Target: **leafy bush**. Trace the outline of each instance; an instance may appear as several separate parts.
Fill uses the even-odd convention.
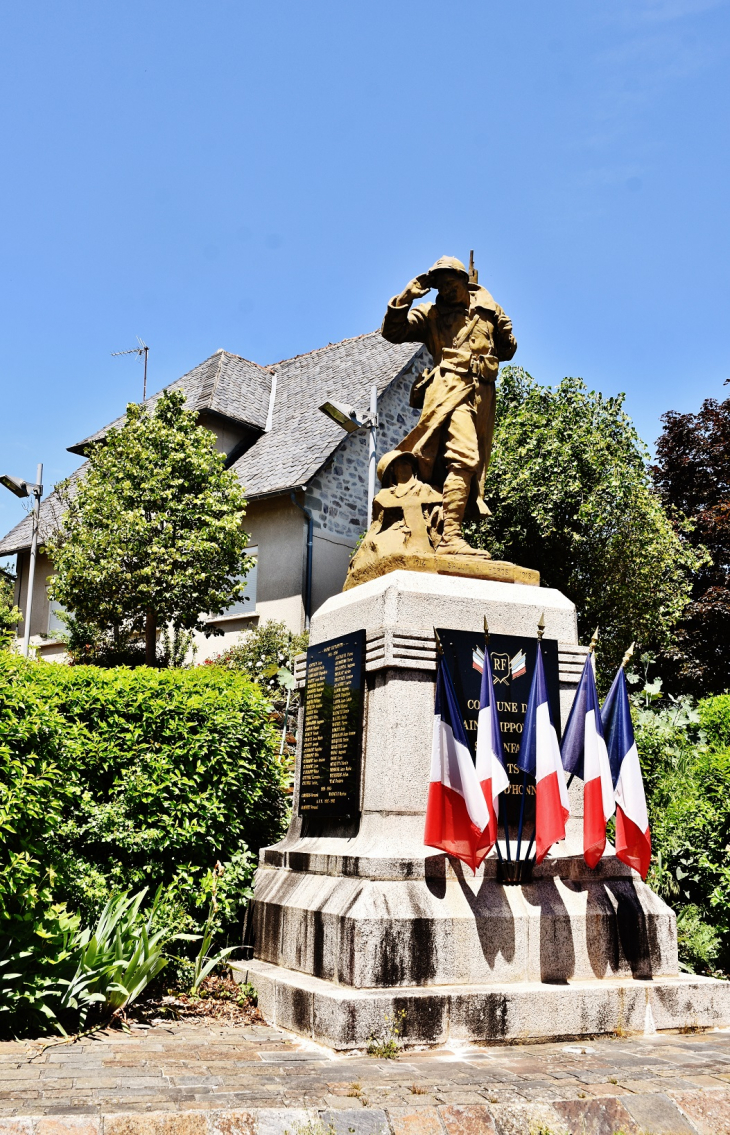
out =
[[[74,938],[79,926],[79,917],[70,915],[63,904],[52,904],[50,892],[43,890],[35,904],[29,902],[22,918],[0,920],[0,1037],[24,1035],[46,1031],[51,1026],[61,1027],[56,1013],[64,990],[74,971]]]
[[[0,1007],[29,1003],[33,989],[43,991],[69,959],[70,937],[78,926],[60,904],[65,903],[87,923],[97,918],[111,894],[162,886],[151,933],[196,930],[211,896],[216,860],[224,866],[217,887],[216,929],[235,941],[250,890],[257,849],[278,837],[285,823],[284,769],[278,758],[276,729],[270,724],[271,705],[246,675],[217,667],[190,670],[116,669],[28,662],[16,656],[0,652],[0,943],[0,973],[5,975]],[[21,953],[26,959],[22,967],[9,960]],[[7,978],[22,969],[22,978]]]
[[[296,655],[306,650],[309,637],[307,633],[295,634],[289,630],[285,623],[270,620],[242,635],[240,641],[221,654],[209,660],[209,664],[223,666],[229,669],[240,670],[259,683],[273,699],[277,724],[281,729],[280,753],[288,758],[290,787],[293,779],[293,763],[296,741],[296,724],[300,698],[294,688],[293,661]]]
[[[21,611],[13,604],[14,590],[14,584],[11,578],[0,570],[0,650],[10,646],[14,638],[17,625],[21,618]]]
[[[306,650],[309,634],[293,634],[283,622],[269,620],[259,626],[244,633],[239,642],[211,660],[211,664],[220,665],[230,669],[241,670],[271,691],[271,697],[283,692],[286,697],[287,687],[284,676],[279,671],[292,669],[294,656]]]
[[[72,790],[63,772],[62,719],[32,683],[15,685],[16,675],[33,673],[35,665],[10,654],[0,653],[0,1031],[12,1020],[14,1028],[21,1030],[46,1023],[54,1017],[47,1007],[47,999],[69,973],[70,940],[79,923],[54,898],[55,874],[47,852],[53,847],[65,808],[71,804]]]
[[[721,949],[720,935],[716,929],[703,920],[703,911],[692,903],[680,909],[677,919],[677,928],[679,952],[685,967],[692,972],[714,972],[715,964]]]
[[[703,972],[730,972],[730,748],[727,741],[730,730],[730,699],[727,695],[706,699],[696,706],[689,698],[663,699],[657,682],[647,686],[648,693],[635,700],[634,725],[647,791],[654,859],[648,881],[677,911],[680,957],[686,969]]]
[[[19,1036],[45,1032],[50,1025],[63,1033],[83,1028],[91,1017],[100,1022],[117,1015],[134,1002],[166,964],[163,949],[164,940],[170,935],[164,930],[152,931],[158,895],[149,912],[140,910],[147,892],[146,888],[134,897],[123,894],[112,896],[102,912],[95,929],[81,929],[79,916],[70,916],[63,905],[51,907],[32,928],[27,950],[8,938],[0,964],[0,1036]]]
[[[705,700],[699,704],[699,718],[709,744],[717,748],[730,746],[730,694],[725,693]]]
[[[623,396],[608,398],[587,389],[580,378],[566,378],[555,388],[539,385],[522,367],[503,367],[497,389],[497,410],[493,453],[483,492],[493,515],[472,527],[473,543],[487,548],[496,559],[507,559],[541,571],[542,584],[560,589],[577,605],[580,636],[586,642],[597,624],[601,626],[602,646],[598,662],[604,678],[614,672],[629,642],[636,637],[645,648],[659,649],[671,642],[672,631],[689,600],[693,574],[707,559],[703,549],[693,549],[666,513],[646,471],[648,452],[622,407]]]
[[[82,621],[69,612],[59,611],[59,617],[65,628],[63,632],[56,632],[56,638],[64,643],[71,665],[94,665],[110,668],[120,666],[136,667],[145,664],[146,650],[145,642],[136,630],[130,627],[106,628]],[[162,668],[184,668],[194,664],[197,649],[194,631],[165,626],[162,630],[155,645],[155,666]]]
[[[147,892],[146,888],[131,898],[127,893],[112,896],[102,912],[95,930],[78,931],[73,940],[73,957],[76,962],[76,971],[63,992],[60,1002],[60,1009],[75,1011],[76,1023],[83,1027],[91,1010],[99,1006],[107,1014],[117,1014],[133,1002],[164,967],[163,942],[166,936],[165,930],[152,930],[160,890],[149,912],[141,913],[140,909]]]

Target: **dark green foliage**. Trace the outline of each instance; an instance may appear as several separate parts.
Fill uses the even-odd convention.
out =
[[[686,537],[694,547],[706,548],[709,554],[694,575],[691,599],[674,639],[662,660],[662,671],[673,689],[698,695],[727,690],[730,677],[727,661],[728,642],[730,638],[730,435],[730,400],[706,399],[697,414],[670,412],[662,415],[663,431],[657,442],[657,460],[651,471],[665,506],[679,517],[691,521]]]
[[[74,955],[74,938],[79,926],[79,917],[70,915],[63,904],[52,904],[50,890],[43,889],[11,917],[0,917],[0,1037],[34,1034],[59,1026],[57,1015],[63,993],[74,972],[76,961]]]
[[[31,673],[36,667],[8,654],[0,652],[0,1031],[6,1031],[11,1021],[14,1029],[21,1031],[52,1019],[45,1006],[48,996],[71,971],[69,942],[78,924],[54,898],[55,875],[48,855],[66,807],[71,804],[72,794],[63,772],[62,719],[32,683],[16,682],[18,675]]]
[[[65,912],[52,906],[64,902],[88,924],[94,920],[113,892],[163,887],[154,927],[193,931],[203,922],[211,891],[214,865],[220,860],[225,870],[217,885],[218,927],[233,941],[240,941],[240,924],[259,847],[277,838],[284,827],[285,807],[276,733],[269,721],[271,706],[245,675],[217,667],[162,671],[145,668],[108,670],[31,662],[0,652],[0,943],[0,976],[19,967],[1,966],[3,955],[32,947],[23,981],[32,987],[35,967],[45,982],[49,969],[40,956],[60,959],[67,947]],[[53,924],[46,938],[42,920]]]
[[[493,516],[475,528],[472,538],[494,556],[540,570],[543,585],[558,588],[577,604],[581,640],[587,642],[597,624],[601,630],[600,664],[604,679],[613,674],[627,646],[636,638],[644,648],[666,646],[688,599],[692,573],[702,556],[683,541],[653,490],[646,469],[647,451],[622,408],[622,397],[608,398],[588,390],[580,379],[566,378],[555,388],[539,386],[522,368],[504,367],[498,386],[494,449],[485,487],[485,497]]]
[[[669,705],[661,698],[662,707],[634,708],[636,737],[645,779],[653,846],[652,867],[648,881],[677,911],[680,957],[687,968],[700,972],[730,971],[730,744],[730,696],[705,699],[696,708],[689,699],[681,699]]]

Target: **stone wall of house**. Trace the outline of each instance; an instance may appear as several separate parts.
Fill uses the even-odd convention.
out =
[[[353,545],[367,524],[368,434],[364,429],[344,436],[342,443],[316,477],[311,481],[306,494],[305,506],[312,512],[315,532],[351,540]],[[391,384],[378,401],[377,459],[396,446],[417,422],[420,412],[409,407],[409,396],[412,383],[416,375],[422,373],[430,361],[430,357],[423,350],[414,360],[412,367]],[[376,480],[376,491],[381,487]]]

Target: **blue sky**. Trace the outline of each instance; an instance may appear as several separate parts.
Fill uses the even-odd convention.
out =
[[[30,0],[3,6],[0,28],[2,271],[1,296],[2,469],[30,478],[42,459],[48,486],[79,464],[64,448],[110,420],[141,395],[142,369],[132,358],[110,357],[143,337],[150,346],[150,389],[159,389],[221,347],[266,364],[377,327],[388,297],[442,254],[475,255],[481,278],[514,320],[520,362],[545,384],[573,374],[607,394],[621,391],[643,437],[653,443],[664,409],[693,410],[706,397],[727,397],[730,368],[728,325],[730,18],[729,0],[469,0],[310,1],[188,0],[103,4],[96,0]],[[0,527],[5,532],[22,514],[20,502],[0,491]]]

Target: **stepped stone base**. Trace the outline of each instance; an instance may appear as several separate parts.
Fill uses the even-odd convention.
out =
[[[485,615],[492,633],[534,636],[543,612],[547,638],[558,642],[561,717],[564,728],[587,651],[578,645],[575,608],[559,591],[528,584],[396,570],[328,600],[312,619],[311,638],[313,645],[360,629],[367,632],[360,815],[338,819],[297,815],[302,723],[292,819],[286,838],[262,852],[255,882],[253,917],[254,961],[237,964],[237,975],[254,983],[266,1019],[338,1049],[359,1048],[384,1028],[386,1015],[405,1010],[403,1039],[408,1043],[516,1040],[730,1025],[730,983],[678,974],[675,913],[629,867],[617,861],[610,847],[595,872],[583,862],[582,785],[577,779],[570,787],[571,816],[565,838],[534,871],[533,882],[510,887],[499,881],[494,852],[474,876],[462,864],[423,844],[432,734],[436,661],[433,626],[481,633]],[[295,672],[300,684],[304,676],[300,661]]]
[[[730,1019],[730,983],[692,975],[683,975],[645,980],[628,979],[572,981],[561,984],[526,982],[512,984],[426,987],[418,986],[393,989],[353,989],[257,960],[231,965],[237,981],[250,981],[258,992],[259,1007],[268,1022],[340,1050],[364,1048],[371,1036],[382,1033],[386,1015],[404,1011],[402,1041],[407,1044],[441,1044],[451,1041],[507,1042],[582,1037],[611,1033],[648,1033],[670,1029],[693,1030],[724,1026]]]
[[[355,840],[329,838],[328,856],[323,854],[322,839],[302,838],[265,851],[257,876],[253,923],[257,959],[357,989],[509,983],[672,976],[678,972],[674,913],[632,871],[609,854],[594,872],[576,855],[548,860],[536,867],[532,883],[508,887],[497,881],[494,853],[485,861],[475,877],[457,861],[435,851],[401,858],[371,817]],[[400,854],[407,849],[408,823],[401,816]],[[357,855],[348,854],[348,845],[359,845]]]

